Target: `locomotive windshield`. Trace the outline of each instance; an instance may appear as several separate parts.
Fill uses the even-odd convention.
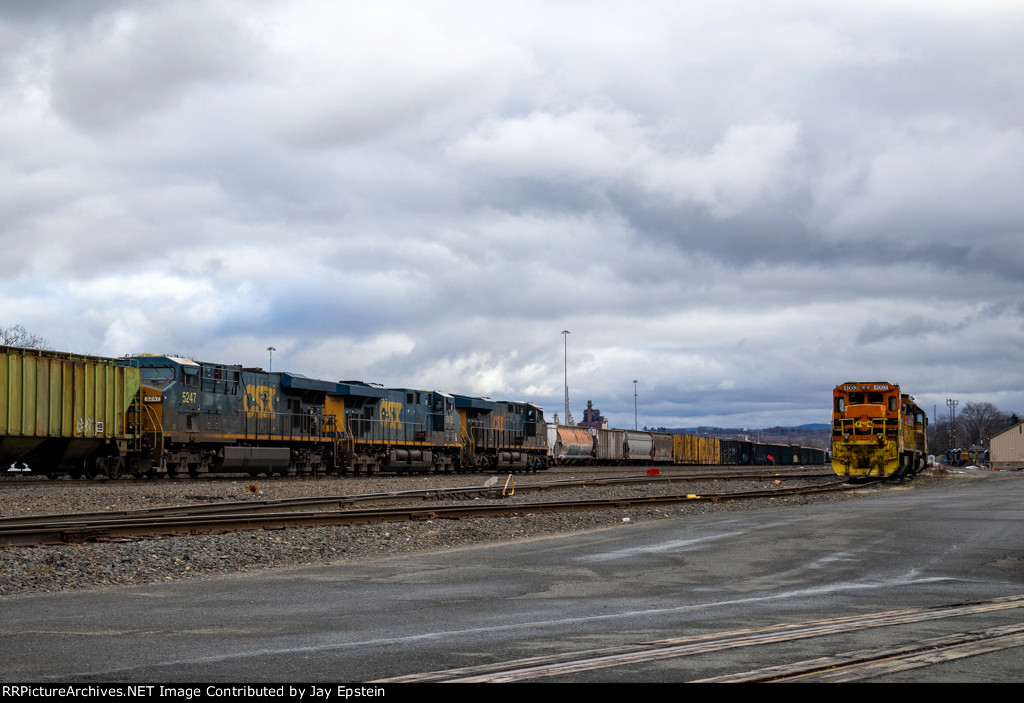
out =
[[[162,367],[143,367],[140,369],[141,377],[144,381],[149,381],[158,385],[168,383],[173,381],[175,377],[175,369],[172,367]]]
[[[857,393],[850,393],[849,398],[849,404],[852,405],[875,404],[883,404],[885,401],[883,393]]]

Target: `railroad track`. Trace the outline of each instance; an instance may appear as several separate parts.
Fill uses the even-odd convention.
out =
[[[898,610],[846,617],[825,619],[672,638],[613,647],[577,651],[447,670],[412,674],[377,680],[370,683],[456,682],[470,683],[527,681],[655,661],[707,654],[735,648],[765,646],[799,640],[942,619],[990,613],[1003,610],[1024,608],[1024,594],[944,606]],[[1024,645],[1024,624],[1017,624],[952,633],[896,645],[852,651],[755,670],[696,680],[693,682],[776,682],[789,681],[850,682]]]
[[[0,519],[0,547],[51,545],[80,542],[146,538],[180,534],[210,534],[230,531],[389,522],[512,516],[529,513],[580,511],[698,502],[721,502],[849,490],[851,486],[837,481],[809,486],[776,487],[766,490],[697,495],[674,489],[680,477],[664,476],[636,476],[599,479],[580,479],[515,485],[511,478],[493,485],[394,492],[323,498],[297,498],[75,514],[27,516]],[[507,502],[512,495],[584,486],[619,486],[640,483],[668,483],[673,489],[669,495],[620,497],[590,500]],[[465,501],[479,498],[490,501],[483,504],[423,506],[425,501]],[[382,502],[415,504],[376,508],[362,508],[357,506]]]
[[[655,470],[664,476],[714,478],[721,480],[731,480],[782,475],[792,477],[835,476],[830,466],[803,466],[695,465],[672,465],[648,466],[553,466],[546,470],[530,474],[516,473],[518,477],[533,476],[553,476],[568,474],[573,476],[608,477],[648,470]],[[108,481],[124,481],[132,485],[161,484],[169,481],[210,483],[267,480],[275,482],[305,482],[344,479],[353,481],[378,479],[384,476],[402,477],[413,476],[472,476],[474,473],[441,474],[414,472],[405,472],[390,474],[351,474],[307,475],[287,477],[254,477],[249,474],[232,474],[228,473],[204,474],[194,478],[184,475],[149,477],[124,477],[117,479],[102,477],[92,480],[64,478],[52,480],[43,475],[14,473],[0,471],[0,486],[5,487],[56,485],[64,487],[101,485]],[[475,475],[487,474],[477,471]]]

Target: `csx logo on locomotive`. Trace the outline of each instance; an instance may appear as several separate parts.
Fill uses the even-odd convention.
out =
[[[245,395],[243,401],[244,409],[248,418],[254,418],[261,414],[265,414],[274,413],[275,388],[273,386],[257,385],[247,385],[245,388]]]
[[[402,403],[397,401],[383,401],[380,405],[380,410],[379,415],[383,427],[387,429],[401,429],[401,417]]]

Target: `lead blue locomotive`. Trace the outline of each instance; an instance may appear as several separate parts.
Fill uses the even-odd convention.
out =
[[[323,413],[325,399],[335,391],[335,384],[288,373],[271,373],[237,366],[198,362],[178,357],[145,355],[127,358],[122,363],[140,370],[141,388],[131,425],[137,429],[137,450],[132,458],[134,473],[160,474],[223,472],[316,473],[329,471],[338,466],[338,418]]]

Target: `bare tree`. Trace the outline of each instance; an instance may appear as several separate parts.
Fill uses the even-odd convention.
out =
[[[992,434],[999,431],[1005,427],[1006,419],[1004,414],[994,404],[986,402],[967,402],[958,415],[958,426],[961,422],[966,432],[967,446],[988,446],[988,441]]]
[[[35,334],[29,333],[22,324],[18,324],[8,327],[0,327],[0,345],[21,347],[28,348],[43,348],[48,346],[48,341],[41,336]]]

